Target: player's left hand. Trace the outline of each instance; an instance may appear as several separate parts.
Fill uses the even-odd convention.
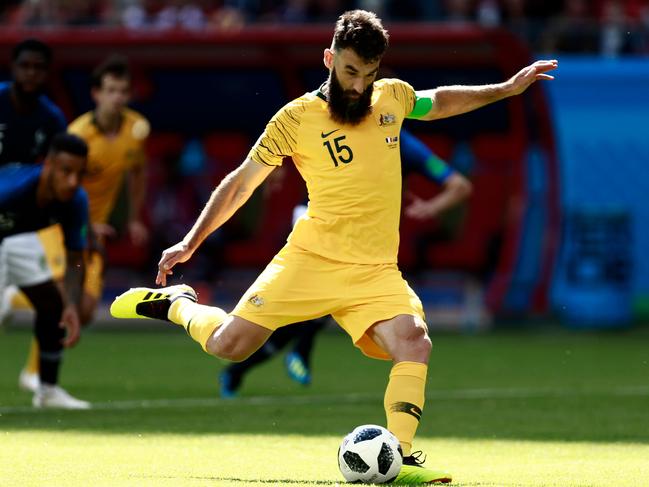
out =
[[[558,60],[540,60],[522,69],[508,81],[512,95],[517,95],[524,92],[531,84],[538,80],[551,80],[555,77],[545,73],[556,69],[558,66]]]
[[[129,235],[133,243],[137,246],[143,245],[147,242],[149,237],[149,233],[147,228],[141,221],[137,220],[133,220],[128,223],[128,229]]]
[[[412,201],[404,210],[405,216],[418,220],[425,220],[433,218],[437,216],[439,212],[436,206],[430,203],[434,200],[424,200],[411,193],[406,194]]]
[[[67,348],[74,346],[79,341],[80,335],[80,321],[76,307],[73,305],[69,305],[64,308],[59,326],[66,329],[67,332],[65,337],[62,341],[62,344]]]

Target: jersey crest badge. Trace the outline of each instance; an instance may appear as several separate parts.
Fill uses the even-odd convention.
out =
[[[248,302],[257,307],[260,307],[264,305],[264,299],[260,296],[256,294],[255,294],[249,298]]]
[[[379,125],[383,127],[393,125],[396,123],[396,115],[389,113],[385,113],[387,114],[380,114]]]

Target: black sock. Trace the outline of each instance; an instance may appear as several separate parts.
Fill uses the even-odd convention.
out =
[[[59,326],[61,316],[63,308],[63,304],[60,292],[55,283],[51,280],[38,285],[21,288],[31,303],[36,313],[34,328],[35,335],[39,345],[40,353],[39,357],[40,377],[41,382],[52,385],[57,384],[63,349],[62,341],[65,335],[65,330]]]
[[[62,353],[61,352],[55,353],[41,351],[39,357],[39,370],[40,382],[44,384],[54,385],[58,383],[59,367],[60,369]]]

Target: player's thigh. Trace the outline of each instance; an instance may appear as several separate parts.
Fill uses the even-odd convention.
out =
[[[347,295],[346,306],[332,315],[339,324],[350,336],[355,345],[365,354],[371,357],[385,359],[394,359],[394,349],[387,343],[378,343],[369,331],[375,324],[389,320],[402,315],[410,318],[411,322],[421,324],[426,332],[422,303],[418,297],[403,278],[396,265],[378,265],[374,266],[356,266],[350,279],[350,285]]]
[[[347,274],[347,265],[326,260],[311,253],[287,245],[280,251],[243,296],[231,314],[272,330],[288,324],[302,322],[332,313],[341,305]]]

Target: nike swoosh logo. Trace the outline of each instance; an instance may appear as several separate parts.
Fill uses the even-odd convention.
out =
[[[417,406],[411,403],[405,402],[397,402],[392,404],[390,408],[392,412],[400,412],[408,414],[414,417],[419,421],[422,414],[422,410]]]
[[[332,131],[327,133],[322,132],[321,135],[322,138],[325,138],[341,129],[336,129]]]

